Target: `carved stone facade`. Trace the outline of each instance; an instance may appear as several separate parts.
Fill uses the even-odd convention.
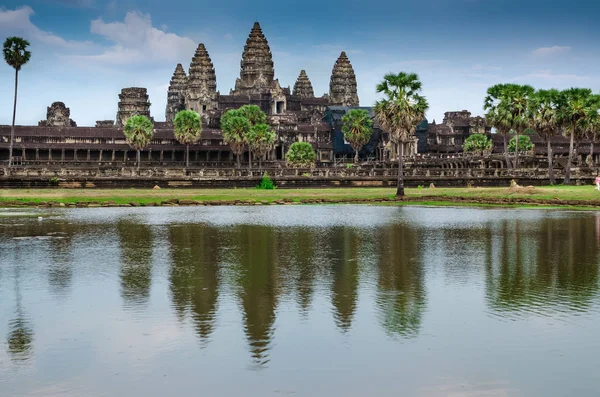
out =
[[[191,63],[189,71],[189,75],[185,89],[185,108],[189,110],[193,110],[204,116],[208,110],[217,109],[217,86],[215,69],[204,44],[199,44]]]
[[[187,81],[187,77],[182,65],[178,63],[172,77],[167,94],[167,105],[165,114],[167,122],[172,122],[177,113],[181,110],[185,109],[185,97]]]
[[[477,133],[491,135],[491,128],[486,126],[485,119],[479,116],[472,117],[470,112],[466,110],[459,111],[445,112],[443,120],[441,124],[436,124],[435,120],[428,126],[428,140],[429,152],[436,153],[455,153],[462,152],[462,148],[465,140],[472,134]]]
[[[334,65],[331,77],[329,94],[330,100],[330,104],[336,106],[359,106],[359,99],[357,93],[357,83],[355,74],[352,66],[345,52],[342,52],[340,56]]]
[[[70,117],[70,109],[62,102],[53,102],[47,109],[46,120],[41,120],[38,124],[38,126],[53,127],[76,127],[77,125]]]
[[[314,98],[314,91],[310,80],[307,75],[305,70],[301,70],[300,74],[294,86],[293,93],[294,96],[297,96],[303,99],[310,98]]]
[[[116,118],[116,123],[117,127],[122,128],[130,117],[137,115],[142,115],[151,119],[150,112],[150,103],[146,88],[131,87],[129,88],[123,88],[119,97],[118,110]]]
[[[274,86],[274,64],[272,58],[272,54],[267,39],[263,33],[259,23],[255,22],[248,38],[242,55],[240,77],[236,80],[235,87],[231,94],[245,95],[258,94],[270,91]]]
[[[113,120],[97,120],[95,126],[97,128],[114,128],[115,126],[115,121]]]

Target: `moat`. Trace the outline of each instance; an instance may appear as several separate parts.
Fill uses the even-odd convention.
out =
[[[374,396],[559,396],[597,396],[600,322],[600,213],[567,211],[317,205],[307,206],[48,209],[44,210],[12,209],[0,211],[0,394],[9,396],[215,395]]]

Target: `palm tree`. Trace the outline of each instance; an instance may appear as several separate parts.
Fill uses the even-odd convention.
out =
[[[539,90],[535,92],[531,99],[530,105],[529,116],[531,126],[546,143],[547,145],[548,168],[550,184],[556,184],[554,172],[552,150],[550,138],[557,134],[558,126],[558,119],[557,110],[559,91],[554,88],[549,90]]]
[[[373,121],[368,111],[364,109],[350,109],[342,118],[342,131],[346,140],[347,140],[355,152],[355,156],[354,160],[355,164],[359,160],[358,153],[363,146],[369,142],[372,134]]]
[[[388,131],[391,139],[398,146],[398,168],[397,197],[404,197],[403,168],[404,145],[414,134],[417,126],[423,121],[428,105],[426,98],[418,94],[422,88],[422,84],[416,73],[401,72],[397,74],[386,74],[382,82],[377,85],[376,90],[384,95],[384,99],[376,102],[374,111],[381,128]]]
[[[275,143],[276,135],[267,124],[263,123],[252,126],[247,139],[250,151],[254,153],[255,157],[258,157],[259,161],[259,169],[262,169],[262,159],[268,151],[272,149]]]
[[[505,159],[508,167],[511,166],[508,149],[508,135],[511,129],[511,114],[506,110],[505,92],[507,89],[505,84],[498,84],[488,88],[486,96],[484,100],[484,106],[486,123],[497,130],[497,132],[503,136],[504,144]]]
[[[570,175],[575,136],[579,137],[584,133],[590,117],[594,117],[597,113],[600,106],[600,96],[592,95],[591,89],[579,88],[571,88],[561,92],[559,96],[558,117],[560,124],[564,130],[570,132],[570,140],[569,153],[564,182],[566,185],[570,184]]]
[[[240,157],[247,143],[247,137],[252,127],[249,120],[237,109],[233,109],[226,112],[221,118],[221,126],[224,142],[229,145],[236,156],[237,164],[237,168],[240,168]]]
[[[3,47],[3,52],[6,63],[15,69],[15,83],[14,102],[9,151],[9,169],[12,165],[14,138],[14,132],[16,115],[18,80],[18,74],[22,66],[26,64],[30,60],[31,54],[26,48],[31,44],[26,40],[19,37],[10,37],[5,40]]]
[[[123,132],[130,147],[137,151],[137,168],[139,171],[140,165],[140,151],[150,143],[154,132],[154,126],[152,122],[148,117],[140,115],[136,115],[129,118],[125,124]]]
[[[510,127],[515,131],[516,135],[515,144],[516,142],[515,153],[515,168],[518,168],[519,164],[519,135],[523,134],[524,130],[529,127],[530,123],[528,107],[529,108],[530,97],[534,94],[535,90],[532,86],[527,85],[507,84],[505,86],[506,104],[510,122]]]
[[[186,167],[189,167],[189,145],[197,142],[201,138],[202,128],[202,121],[200,115],[194,111],[190,110],[185,110],[178,112],[173,122],[174,126],[174,134],[176,139],[181,143],[186,145]]]
[[[587,119],[585,133],[586,137],[590,140],[590,151],[589,158],[590,166],[595,166],[594,157],[594,146],[600,132],[600,114],[597,112],[592,112]]]
[[[261,124],[266,124],[267,120],[266,114],[262,111],[260,107],[256,105],[244,105],[238,109],[240,115],[248,119],[252,127]],[[249,137],[246,137],[246,140],[249,147],[249,159],[248,166],[250,170],[252,166],[252,154],[253,152],[250,147],[249,141]]]

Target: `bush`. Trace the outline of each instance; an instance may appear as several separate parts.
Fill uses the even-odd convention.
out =
[[[257,189],[268,190],[272,190],[276,188],[276,187],[273,181],[266,172],[265,172],[262,177],[260,184],[257,187]]]
[[[311,144],[307,142],[294,142],[290,147],[286,155],[286,161],[288,166],[297,167],[311,167],[314,163],[316,159],[316,154]]]
[[[51,186],[58,186],[59,184],[59,178],[55,176],[51,178],[50,177],[49,181],[48,181]]]
[[[491,139],[489,139],[483,134],[473,134],[466,139],[464,143],[463,149],[465,153],[478,153],[482,154],[484,152],[492,149],[492,143]]]
[[[520,135],[519,138],[519,152],[529,151],[532,150],[533,146],[529,136],[525,135]],[[512,153],[514,153],[516,149],[516,136],[510,140],[508,147],[508,151]]]

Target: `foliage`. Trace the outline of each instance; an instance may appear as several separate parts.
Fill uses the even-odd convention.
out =
[[[288,166],[297,167],[309,167],[313,165],[316,159],[316,154],[311,144],[307,142],[294,142],[290,147],[286,155],[286,161]]]
[[[257,189],[266,190],[272,190],[276,188],[276,187],[273,181],[269,176],[268,173],[265,172],[262,177],[260,184],[257,187]]]
[[[347,163],[346,166],[347,169],[351,169],[353,168],[353,164],[349,163]]]
[[[472,134],[465,140],[463,148],[464,152],[477,153],[483,153],[484,151],[488,151],[492,149],[493,145],[492,140],[487,137],[486,135],[482,134]]]
[[[129,145],[135,150],[140,150],[146,147],[151,141],[154,131],[154,127],[152,121],[145,116],[139,115],[134,115],[127,120],[123,132]]]
[[[247,135],[247,139],[248,145],[253,154],[261,160],[268,151],[272,149],[275,143],[276,138],[276,134],[270,129],[269,125],[263,123],[261,124],[253,125]]]
[[[358,152],[363,146],[369,142],[373,131],[373,121],[368,111],[364,109],[350,109],[342,118],[342,131],[346,140],[347,140],[355,152],[355,162],[358,162]]]
[[[401,72],[397,74],[386,74],[382,82],[377,85],[376,90],[385,97],[381,100],[377,101],[374,108],[375,116],[381,128],[389,133],[391,141],[398,144],[399,148],[404,147],[400,144],[405,142],[414,135],[417,126],[423,121],[428,105],[427,99],[419,94],[423,86],[416,73]],[[398,173],[397,196],[404,196],[403,173],[403,153],[401,148],[398,155]]]
[[[528,151],[532,150],[533,146],[533,145],[529,136],[525,135],[520,135],[519,137],[518,135],[519,141],[518,148],[520,152],[524,151]],[[515,136],[510,140],[508,148],[509,152],[514,153],[516,149],[516,142],[517,136]]]
[[[178,112],[173,121],[174,129],[174,135],[177,141],[185,145],[195,144],[201,137],[202,127],[202,121],[199,114],[192,110],[183,110]]]
[[[241,116],[247,118],[252,125],[265,124],[267,120],[265,113],[258,106],[254,105],[244,105],[238,109]]]
[[[20,68],[30,60],[31,54],[26,48],[31,44],[26,40],[19,37],[10,37],[5,40],[3,47],[3,53],[6,63],[19,72]]]
[[[221,118],[221,126],[224,143],[229,145],[237,158],[237,163],[239,168],[240,162],[239,156],[244,152],[247,136],[251,128],[251,124],[247,118],[243,116],[241,112],[237,109],[233,109],[226,112]]]
[[[56,176],[49,178],[49,180],[48,181],[51,186],[58,186],[59,184],[59,178]]]
[[[555,135],[558,127],[558,119],[557,110],[559,98],[559,91],[554,89],[548,90],[539,90],[534,93],[531,99],[529,109],[529,118],[531,127],[544,139],[547,139],[552,136]]]

